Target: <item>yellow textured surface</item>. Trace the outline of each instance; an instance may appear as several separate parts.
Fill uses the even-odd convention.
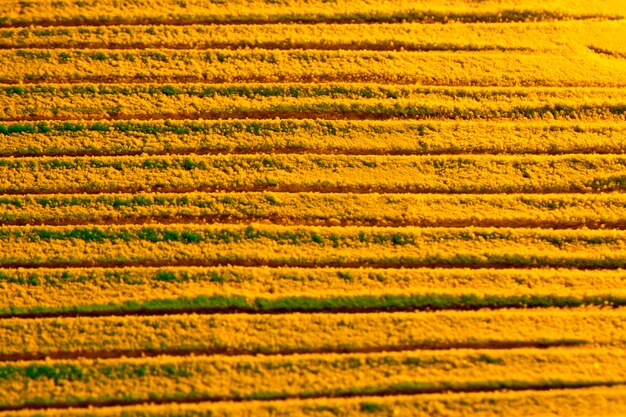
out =
[[[584,417],[596,417],[599,413],[608,417],[620,417],[626,412],[626,395],[624,386],[617,386],[613,388],[593,388],[570,390],[470,393],[426,394],[415,396],[402,395],[394,396],[364,396],[356,398],[327,398],[298,400],[225,402],[201,402],[190,405],[172,404],[101,408],[95,408],[88,411],[82,409],[48,410],[45,415],[54,416],[114,416],[122,414],[128,416],[141,416],[146,414],[158,416],[197,415],[207,415],[224,417],[253,416],[381,416],[398,415],[415,417],[448,416],[456,416],[462,413],[469,413],[473,416],[482,417],[500,416],[505,417],[524,417],[530,415],[539,415],[549,417],[568,417],[574,415]],[[22,412],[8,412],[0,415],[22,417],[40,415],[41,412],[27,410]],[[538,410],[538,401],[542,405]]]
[[[78,83],[59,85],[42,85],[24,87],[10,87],[0,88],[3,119],[7,120],[70,119],[97,119],[101,117],[155,119],[166,117],[175,119],[186,118],[252,117],[260,119],[272,116],[308,117],[317,116],[330,119],[387,119],[391,118],[441,120],[460,119],[478,121],[482,119],[497,120],[514,120],[577,121],[576,125],[560,123],[564,130],[577,126],[578,133],[610,127],[620,129],[619,123],[593,123],[600,121],[624,121],[624,88],[584,88],[576,87],[557,89],[546,87],[521,88],[465,87],[415,87],[404,85],[386,85],[366,83],[324,83],[314,87],[301,83],[235,84],[209,84],[189,83],[161,85],[140,83],[126,86],[120,84],[100,85]],[[416,133],[420,136],[433,136],[438,130],[450,134],[451,123],[424,124],[424,128]],[[511,123],[478,123],[475,129],[511,130]],[[403,128],[403,124],[393,123],[374,124],[381,134],[390,133]],[[353,126],[335,120],[327,122],[326,136],[342,136],[327,130]],[[352,123],[358,128],[367,129],[371,122],[362,121]],[[524,128],[545,128],[546,124],[533,123]],[[150,132],[150,127],[159,128],[159,122],[152,122],[144,129]],[[117,131],[133,125],[132,121],[118,126]],[[257,124],[257,129],[272,122],[264,120]],[[278,136],[287,133],[282,128],[272,134]],[[113,129],[100,127],[100,134]],[[255,130],[250,133],[262,136]]]
[[[621,193],[589,194],[396,194],[389,193],[380,194],[301,192],[190,192],[183,195],[176,193],[137,193],[133,195],[122,195],[114,193],[82,194],[14,195],[0,201],[2,222],[7,225],[36,224],[61,225],[77,225],[147,221],[170,223],[193,220],[199,223],[226,221],[233,223],[247,223],[252,222],[303,225],[368,225],[391,226],[411,225],[420,226],[502,226],[559,228],[576,227],[602,228],[623,227],[626,221],[623,216],[626,199]]]
[[[626,342],[626,335],[619,329],[626,317],[626,311],[585,308],[564,311],[558,309],[461,312],[457,311],[388,313],[321,313],[273,315],[256,314],[172,315],[153,317],[67,317],[24,320],[16,318],[0,320],[1,355],[14,358],[67,357],[79,354],[92,357],[96,355],[112,356],[122,354],[131,355],[135,352],[154,354],[165,349],[186,353],[222,353],[237,354],[248,353],[283,354],[293,352],[311,352],[378,351],[401,348],[405,349],[450,348],[468,347],[517,348],[530,345],[558,346],[563,345],[608,345],[623,346]]]
[[[614,417],[626,415],[626,40],[626,4],[621,0],[0,0],[0,417],[106,416],[145,417],[341,416]]]
[[[478,349],[467,350],[353,354],[315,354],[225,357],[220,355],[185,357],[57,360],[23,362],[19,361],[0,369],[11,376],[0,382],[1,389],[6,393],[0,404],[9,405],[40,404],[59,402],[70,404],[119,400],[179,399],[245,399],[353,394],[410,390],[465,389],[531,389],[538,386],[544,387],[614,385],[626,378],[626,352],[621,349],[571,348],[555,348],[550,350],[523,348],[496,352]]]

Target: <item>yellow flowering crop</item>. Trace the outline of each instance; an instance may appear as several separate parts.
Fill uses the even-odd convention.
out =
[[[161,266],[157,267],[36,269],[1,269],[0,274],[2,293],[0,315],[31,315],[40,312],[58,313],[69,312],[93,313],[196,310],[202,312],[239,310],[252,312],[309,311],[343,310],[348,311],[370,310],[443,309],[457,308],[466,309],[551,306],[560,307],[576,307],[584,305],[621,306],[626,304],[624,286],[626,275],[621,271],[579,271],[568,269],[495,269],[475,270],[463,268],[447,269],[409,268],[321,268],[226,266],[219,267]],[[451,259],[431,257],[412,261],[450,263],[457,266],[469,266],[487,262],[498,263],[550,263],[550,259],[496,257],[479,259],[450,254]],[[157,264],[167,256],[165,251],[160,251],[160,258],[146,260]],[[195,258],[174,260],[170,263],[191,263]],[[561,262],[594,264],[589,260],[570,260]],[[58,257],[48,261],[69,263],[69,260]],[[91,245],[91,250],[102,253],[102,246]],[[386,261],[381,250],[376,250],[381,262]],[[69,246],[81,250],[81,245],[70,241]],[[281,247],[281,253],[293,252],[288,247]],[[335,263],[350,263],[350,258]],[[194,262],[211,261],[205,257]],[[90,261],[74,260],[80,265]],[[104,262],[98,258],[94,256],[90,260]],[[603,260],[609,267],[611,260]],[[374,248],[367,246],[372,253]]]
[[[116,317],[69,317],[30,319],[0,319],[0,358],[70,357],[78,354],[90,356],[128,354],[135,351],[137,355],[179,352],[189,353],[272,354],[303,353],[321,351],[328,352],[382,350],[401,346],[406,349],[439,349],[469,347],[505,347],[577,345],[623,345],[626,341],[621,325],[626,318],[625,310],[611,311],[587,309],[570,310],[545,309],[536,311],[501,310],[497,311],[460,312],[456,311],[334,314],[330,313],[265,315],[259,314],[170,315],[151,317],[136,316]],[[385,334],[385,338],[370,338],[371,334]]]
[[[132,402],[189,398],[195,400],[287,399],[299,396],[335,396],[342,393],[352,394],[403,393],[411,390],[436,391],[446,390],[510,388],[515,389],[529,389],[539,385],[551,388],[605,384],[619,384],[626,375],[626,362],[623,350],[607,350],[599,348],[566,348],[544,349],[524,348],[507,351],[487,350],[414,351],[359,354],[315,354],[271,356],[214,356],[99,359],[55,360],[24,362],[20,361],[0,366],[0,372],[7,377],[0,380],[0,389],[4,394],[0,402],[5,407],[18,407],[25,404],[41,406],[54,401],[70,405],[88,402],[97,403],[108,401]]]
[[[49,133],[46,128],[71,134],[81,130],[71,130],[77,124],[73,119],[113,119],[119,122],[83,124],[83,130],[92,131],[95,124],[102,134],[107,128],[130,129],[140,123],[146,132],[156,134],[168,130],[159,119],[168,118],[178,119],[271,118],[275,116],[357,119],[355,125],[373,123],[359,119],[427,119],[431,123],[438,120],[526,120],[552,122],[556,120],[577,121],[579,129],[594,129],[599,121],[623,121],[626,116],[626,96],[623,88],[519,88],[465,87],[461,88],[339,83],[319,84],[314,88],[302,83],[285,83],[280,84],[229,84],[225,85],[189,84],[168,85],[140,84],[129,87],[121,84],[111,85],[54,85],[40,84],[28,87],[0,86],[0,118],[9,121],[23,122],[44,119],[70,120],[67,124],[27,123],[5,124],[3,130],[9,133],[16,131]],[[238,122],[264,131],[277,121],[242,121]],[[197,133],[206,132],[206,124],[196,123],[185,128]],[[327,130],[334,126],[341,131],[345,121],[318,121],[317,125],[328,122]],[[380,125],[383,131],[397,129],[401,124]],[[230,121],[220,125],[224,131],[237,122]],[[134,117],[140,119],[157,120],[153,122],[128,121]],[[543,128],[557,129],[562,124],[548,126]]]
[[[192,192],[182,195],[175,193],[141,193],[132,194],[80,194],[12,195],[0,200],[0,220],[5,224],[21,225],[28,224],[78,224],[131,223],[154,219],[163,222],[213,222],[246,223],[252,220],[261,223],[316,225],[452,226],[555,227],[622,228],[626,223],[622,213],[626,207],[626,196],[620,193],[592,194],[430,194],[326,193],[308,192],[293,193],[283,192]]]
[[[600,413],[606,416],[618,416],[626,411],[626,394],[623,384],[614,387],[566,389],[553,389],[545,391],[518,391],[405,395],[363,396],[355,398],[332,398],[326,397],[311,399],[232,402],[201,402],[190,404],[180,404],[125,406],[85,409],[65,409],[27,410],[18,412],[0,413],[0,416],[31,417],[37,416],[56,417],[60,416],[83,417],[99,416],[104,417],[116,416],[121,413],[130,417],[170,417],[188,413],[200,416],[227,417],[240,417],[252,415],[263,417],[286,417],[296,415],[325,415],[328,409],[335,416],[356,416],[361,417],[372,416],[407,415],[418,417],[431,417],[434,412],[444,415],[454,415],[459,410],[470,411],[474,417],[525,417],[538,411],[537,402],[541,404],[540,409],[550,409],[552,416],[565,417],[576,415],[582,417],[595,417]]]
[[[154,49],[111,50],[105,49],[75,50],[67,49],[22,49],[0,51],[0,59],[5,65],[0,68],[0,82],[9,84],[39,82],[158,82],[209,82],[213,83],[236,82],[372,82],[428,85],[574,86],[622,87],[626,85],[626,61],[585,49],[579,54],[555,54],[551,52],[513,51],[436,51],[420,52],[392,51],[242,50],[228,50],[212,49],[207,51]]]
[[[300,49],[411,50],[464,50],[473,51],[506,50],[562,51],[568,48],[585,47],[603,48],[622,53],[626,47],[617,40],[626,36],[626,26],[622,20],[559,20],[536,22],[478,23],[470,25],[463,23],[449,23],[445,25],[426,25],[414,22],[393,24],[381,23],[353,23],[341,25],[332,23],[261,25],[256,24],[246,25],[135,25],[56,27],[0,28],[0,46],[8,48],[59,48],[70,44],[74,47],[87,48],[113,47],[120,48],[140,47],[182,49],[194,49],[227,48]]]
[[[511,266],[519,267],[546,266],[595,268],[623,268],[626,264],[626,232],[616,230],[576,230],[469,228],[465,229],[441,228],[318,227],[259,225],[240,226],[208,225],[173,225],[158,225],[34,227],[4,227],[0,236],[0,266],[41,266],[176,265],[205,265],[224,264],[285,266],[398,266],[468,266],[472,267]]]
[[[569,19],[616,18],[624,16],[623,5],[620,0],[597,0],[553,1],[548,3],[537,0],[483,1],[479,10],[470,2],[459,0],[450,1],[438,0],[405,0],[399,1],[387,0],[372,2],[365,0],[338,0],[333,2],[331,8],[325,0],[287,0],[279,2],[268,2],[260,0],[237,0],[228,2],[193,0],[182,2],[174,0],[137,0],[121,3],[111,0],[90,0],[77,2],[45,0],[37,0],[27,3],[26,7],[17,0],[6,0],[3,5],[2,24],[9,26],[25,26],[36,22],[69,24],[93,22],[107,24],[150,21],[157,23],[216,23],[304,21],[383,21],[392,22],[406,20],[414,20],[428,23],[453,21],[472,22],[498,22]]]
[[[203,155],[190,155],[174,156],[54,157],[0,158],[0,191],[12,193],[132,191],[215,191],[220,190],[243,191],[265,190],[284,191],[320,191],[454,193],[552,192],[575,192],[618,191],[624,189],[626,157],[618,155],[593,155],[579,154],[557,155],[465,155],[409,156],[366,155],[362,156],[305,154]]]
[[[288,417],[463,417],[623,417],[626,413],[626,7],[623,0],[0,0],[0,417]]]

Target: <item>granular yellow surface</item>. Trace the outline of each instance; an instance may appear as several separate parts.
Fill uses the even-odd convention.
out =
[[[152,417],[337,416],[618,417],[626,412],[626,2],[611,0],[0,0],[0,417]]]

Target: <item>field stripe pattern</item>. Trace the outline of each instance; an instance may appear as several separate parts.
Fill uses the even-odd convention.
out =
[[[0,12],[0,417],[69,416],[461,416],[618,416],[626,414],[626,72],[626,10],[621,0],[526,1],[404,0],[234,0],[32,1],[4,0]]]

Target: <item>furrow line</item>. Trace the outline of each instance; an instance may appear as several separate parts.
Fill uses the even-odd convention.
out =
[[[516,341],[512,342],[495,340],[484,343],[468,342],[434,346],[426,341],[421,345],[417,343],[402,345],[389,345],[377,347],[371,347],[355,348],[347,346],[343,347],[306,347],[295,349],[282,349],[278,352],[256,352],[244,349],[239,351],[224,348],[204,349],[161,349],[97,350],[52,351],[43,353],[31,353],[25,352],[9,354],[0,354],[0,363],[51,360],[94,359],[147,358],[165,356],[177,357],[222,355],[233,357],[250,354],[265,356],[315,354],[367,354],[376,353],[418,351],[425,349],[433,351],[441,350],[441,351],[461,349],[497,350],[510,349],[543,349],[581,346],[585,344],[579,340],[535,341]],[[161,316],[149,314],[136,316],[131,315],[127,317],[138,317],[155,318],[172,316],[165,314]],[[99,316],[74,316],[68,316],[76,318],[93,317],[116,317],[115,315]],[[325,311],[324,313],[340,315],[346,313]],[[23,319],[33,319],[33,317],[19,317]],[[56,318],[61,318],[64,316],[50,316]],[[613,346],[605,346],[608,350]],[[358,312],[350,314],[363,314]],[[0,320],[6,319],[0,316]],[[199,315],[204,313],[193,313]],[[206,315],[215,316],[210,313]]]
[[[182,260],[135,260],[114,261],[92,260],[78,261],[16,262],[6,261],[1,264],[2,268],[38,269],[43,267],[59,269],[70,268],[116,268],[139,267],[211,267],[228,266],[251,267],[265,267],[274,268],[287,267],[313,269],[320,268],[353,268],[394,269],[400,267],[406,269],[436,268],[481,269],[505,269],[516,268],[520,270],[526,270],[540,266],[556,268],[573,268],[584,271],[619,270],[626,267],[626,260],[603,260],[582,262],[576,259],[570,261],[566,260],[532,259],[526,264],[521,264],[512,259],[507,261],[506,255],[502,260],[495,262],[487,262],[476,260],[470,260],[459,263],[443,259],[439,260],[426,260],[386,261],[382,260],[370,261],[342,261],[312,260],[307,262],[286,260],[274,260],[262,261],[255,259],[235,259],[231,257],[225,257],[225,259],[205,260],[198,259]]]
[[[494,388],[477,386],[430,388],[426,387],[421,388],[401,387],[385,390],[369,390],[361,392],[354,392],[324,393],[317,394],[305,392],[298,395],[276,394],[255,396],[236,398],[229,396],[217,396],[194,398],[170,398],[166,399],[150,398],[148,403],[144,400],[116,400],[65,402],[52,402],[46,403],[30,402],[14,406],[0,406],[0,412],[8,412],[58,410],[77,411],[83,409],[97,410],[108,407],[124,407],[142,405],[158,406],[169,405],[185,405],[210,403],[215,404],[224,402],[243,403],[254,401],[271,402],[276,401],[322,399],[332,399],[381,398],[403,395],[448,394],[457,394],[498,393],[503,391],[510,392],[543,392],[557,390],[563,390],[574,391],[592,388],[608,388],[622,386],[622,382],[565,383],[514,385],[505,382]]]
[[[241,297],[199,297],[195,299],[152,300],[145,303],[133,302],[117,305],[100,305],[61,309],[38,307],[30,309],[15,309],[10,313],[0,312],[0,320],[18,319],[23,320],[77,318],[110,318],[137,317],[158,318],[182,315],[224,315],[279,316],[292,313],[310,314],[319,313],[339,316],[357,314],[461,312],[497,311],[501,310],[538,311],[548,308],[554,308],[566,311],[573,308],[595,307],[609,309],[617,309],[626,307],[626,297],[595,297],[521,296],[501,297],[493,296],[481,297],[465,294],[457,296],[449,296],[434,294],[427,294],[423,296],[412,296],[350,297],[329,297],[318,301],[306,296],[278,298],[274,300],[260,298],[246,307],[238,307],[242,304]],[[192,306],[202,304],[233,304],[226,307],[179,307],[186,303]],[[554,343],[562,346],[581,345],[578,340]],[[152,305],[168,305],[176,305],[170,308],[152,307]],[[256,302],[267,304],[257,306]],[[536,342],[539,347],[543,342]],[[298,307],[298,302],[304,305]]]
[[[473,190],[469,189],[459,190],[447,190],[417,189],[410,186],[402,187],[395,187],[365,186],[360,187],[328,185],[318,186],[308,186],[273,184],[266,185],[214,186],[177,187],[165,186],[108,187],[104,188],[53,188],[39,189],[35,188],[3,189],[0,195],[12,196],[57,194],[69,196],[79,194],[97,195],[107,193],[125,194],[148,193],[164,193],[181,194],[197,192],[204,192],[208,193],[225,192],[241,193],[248,192],[264,192],[296,194],[300,193],[349,194],[376,194],[425,195],[429,194],[438,195],[496,195],[508,192],[513,193],[522,192],[531,196],[539,196],[552,194],[557,195],[568,195],[574,193],[582,195],[609,195],[616,192],[622,192],[622,188],[616,189],[598,190],[573,188],[560,190],[556,189],[496,190]]]
[[[533,50],[529,47],[509,47],[497,45],[467,45],[433,44],[416,45],[408,43],[404,44],[400,42],[392,44],[367,43],[363,42],[358,44],[352,43],[339,43],[327,44],[303,43],[288,44],[277,41],[275,42],[261,42],[250,45],[228,43],[208,42],[204,44],[187,44],[169,43],[165,44],[157,43],[152,44],[132,43],[83,43],[72,45],[72,49],[78,50],[101,49],[112,51],[157,49],[180,50],[212,50],[216,49],[229,50],[255,49],[270,50],[282,50],[286,51],[295,50],[340,51],[368,51],[391,52],[395,51],[424,52],[460,51],[467,52],[499,51],[504,52],[529,52]],[[68,43],[30,43],[27,48],[38,49],[68,49]],[[17,44],[12,45],[0,44],[0,50],[19,50],[26,48],[22,45]]]
[[[262,216],[250,214],[237,216],[229,214],[221,215],[204,214],[195,216],[183,214],[163,215],[157,212],[153,215],[139,216],[129,216],[103,215],[97,218],[60,218],[40,219],[34,218],[12,219],[0,219],[0,226],[78,226],[101,225],[137,225],[204,224],[226,223],[231,224],[248,224],[252,222],[260,224],[270,224],[290,226],[348,226],[411,227],[434,228],[438,227],[455,228],[477,227],[518,228],[544,228],[556,230],[574,230],[582,228],[593,230],[626,230],[626,219],[613,220],[580,218],[581,219],[501,219],[491,218],[487,219],[475,218],[456,219],[452,218],[430,220],[426,219],[349,218],[329,217],[310,217],[304,218],[297,216],[278,215],[270,216]]]
[[[205,155],[209,156],[230,155],[320,155],[355,156],[454,156],[487,155],[537,155],[558,156],[579,155],[585,153],[596,155],[621,155],[626,154],[626,146],[622,149],[606,148],[604,144],[590,144],[588,149],[579,149],[569,150],[565,148],[559,148],[543,150],[522,149],[510,151],[506,149],[495,151],[487,149],[432,149],[422,150],[418,148],[412,149],[400,149],[334,148],[301,148],[300,146],[267,148],[200,148],[153,150],[140,149],[136,150],[61,150],[57,151],[49,150],[42,152],[23,150],[12,153],[0,153],[0,158],[22,158],[45,157],[49,158],[58,157],[114,157],[137,156],[186,156]]]
[[[91,417],[95,415],[103,417],[118,416],[120,412],[129,417],[164,417],[191,412],[199,416],[226,417],[240,417],[252,415],[264,417],[311,414],[312,410],[319,413],[332,412],[333,415],[362,417],[387,415],[392,413],[417,417],[431,417],[434,412],[456,414],[461,410],[488,416],[524,417],[549,409],[554,416],[567,417],[574,415],[582,417],[594,417],[600,415],[616,417],[626,412],[626,392],[623,386],[618,385],[611,388],[587,388],[540,391],[525,390],[510,392],[424,394],[413,395],[367,396],[340,399],[324,398],[304,400],[257,400],[241,403],[225,402],[209,403],[201,402],[187,405],[177,404],[155,406],[147,404],[137,406],[70,410],[26,410],[18,413],[10,412],[9,415],[15,417],[32,417],[36,416],[57,417]]]
[[[65,18],[61,20],[56,20],[39,18],[33,19],[0,19],[0,28],[26,28],[34,25],[45,27],[113,26],[126,25],[130,26],[145,25],[163,25],[178,26],[201,25],[265,25],[288,24],[366,24],[381,23],[394,24],[410,22],[425,24],[458,23],[472,24],[477,23],[496,23],[535,22],[604,20],[609,21],[624,20],[624,15],[590,14],[575,14],[506,10],[497,13],[485,13],[481,14],[459,13],[433,14],[426,12],[412,11],[387,14],[372,14],[362,13],[350,15],[312,14],[270,15],[260,18],[246,15],[225,17],[215,16],[209,16],[187,17],[187,19],[163,17],[145,18],[130,18],[121,16],[85,18]]]
[[[476,120],[477,118],[469,118],[457,113],[452,113],[447,115],[387,113],[382,108],[377,111],[343,111],[323,111],[304,108],[300,110],[279,109],[275,110],[255,110],[249,111],[241,110],[204,112],[200,113],[164,113],[142,114],[116,114],[96,113],[92,115],[88,113],[63,116],[33,115],[29,116],[7,117],[0,118],[0,122],[34,122],[38,121],[51,122],[76,121],[98,121],[102,120],[111,121],[132,121],[191,120],[195,121],[202,120],[224,120],[239,119],[248,121],[252,119],[261,120],[265,119],[322,120],[342,121],[343,120],[368,121],[405,119],[410,120],[430,120],[434,121],[453,120]],[[483,117],[477,120],[502,120],[503,118],[495,116],[491,118]],[[616,106],[614,110],[619,111],[621,107]]]
[[[279,108],[281,107],[255,110],[235,109],[227,111],[215,111],[191,113],[186,112],[166,113],[115,113],[110,109],[97,109],[92,113],[86,112],[67,115],[28,115],[12,117],[0,117],[0,122],[35,122],[39,121],[50,122],[81,121],[159,121],[166,120],[189,121],[207,120],[207,121],[240,119],[245,121],[256,120],[288,119],[297,120],[364,121],[406,120],[435,121],[459,120],[468,121],[486,121],[529,120],[548,113],[562,113],[561,118],[567,120],[565,113],[574,114],[587,121],[608,119],[612,116],[620,122],[626,113],[626,104],[621,104],[598,106],[582,106],[578,108],[546,105],[541,107],[514,108],[494,111],[479,109],[484,114],[471,114],[444,109],[439,109],[409,105],[393,108],[382,105],[358,106],[354,109],[341,109],[341,104],[325,103],[318,106],[314,105],[304,106],[300,109]],[[337,107],[337,110],[320,110],[315,107]]]
[[[591,45],[587,47],[590,48],[588,49],[598,54],[610,56],[616,58],[626,59],[626,53],[617,51],[614,51],[607,49]]]
[[[314,84],[319,83],[338,83],[346,81],[346,77],[329,74],[313,75],[304,73],[297,76],[284,75],[250,76],[246,75],[222,77],[221,76],[211,77],[183,75],[159,76],[148,75],[126,76],[101,76],[81,75],[74,77],[65,76],[31,75],[26,78],[19,78],[0,76],[0,84],[15,85],[46,85],[51,83],[62,84],[80,84],[89,83],[112,84],[125,84],[129,85],[151,83],[171,84],[186,83],[206,83],[217,84],[240,83],[290,83],[294,82]],[[403,85],[415,85],[439,87],[494,87],[494,80],[469,79],[459,80],[427,78],[411,75],[360,75],[356,77],[348,76],[354,83],[373,83]],[[626,88],[626,82],[616,81],[611,82],[588,80],[584,82],[576,80],[561,80],[557,81],[547,80],[528,79],[510,80],[501,79],[495,85],[502,87],[537,87],[560,88]]]

